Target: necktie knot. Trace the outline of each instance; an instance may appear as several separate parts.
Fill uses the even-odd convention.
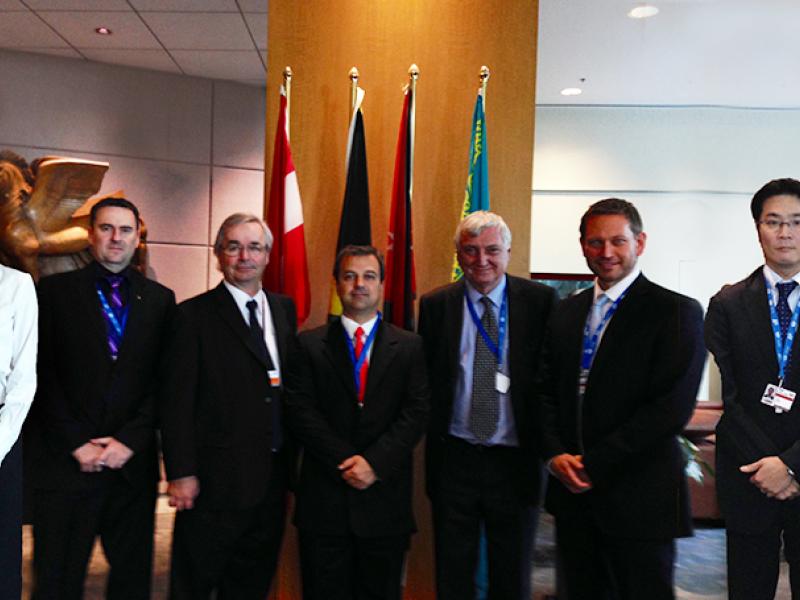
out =
[[[246,304],[247,309],[248,309],[251,320],[256,319],[257,321],[257,312],[258,304],[256,300],[250,299]]]
[[[360,326],[356,328],[354,335],[355,345],[355,350],[356,358],[359,358],[363,350],[364,342],[364,329]]]
[[[106,277],[108,282],[111,289],[114,290],[118,289],[121,285],[124,278],[119,275],[110,275]]]

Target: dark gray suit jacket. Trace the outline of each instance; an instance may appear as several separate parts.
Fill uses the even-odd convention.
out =
[[[519,473],[520,492],[529,503],[537,503],[539,498],[541,464],[538,455],[538,440],[534,402],[534,382],[539,362],[540,349],[544,338],[545,326],[555,301],[555,292],[552,288],[513,276],[507,276],[509,323],[509,357],[511,402],[521,450],[529,455],[528,469]],[[426,444],[426,475],[427,491],[432,500],[436,496],[442,473],[443,446],[451,423],[456,381],[459,368],[459,349],[463,320],[464,282],[457,282],[439,288],[423,296],[420,304],[419,333],[423,336],[432,397],[432,413]]]
[[[760,400],[768,383],[778,384],[778,368],[763,271],[759,268],[741,282],[725,287],[711,299],[705,325],[706,343],[721,371],[724,412],[717,428],[716,479],[719,501],[728,528],[743,533],[752,534],[761,533],[777,521],[781,510],[787,503],[767,498],[749,480],[750,475],[739,472],[738,467],[755,461],[766,456],[777,455],[795,472],[800,473],[800,408],[796,407],[784,414],[776,414],[773,408],[761,404]],[[795,337],[784,387],[800,393],[800,342]],[[800,500],[795,499],[787,502],[800,512]]]
[[[162,442],[167,478],[172,480],[188,476],[198,476],[201,488],[196,504],[206,509],[233,510],[250,508],[260,502],[267,490],[272,454],[272,402],[281,402],[281,395],[270,387],[266,363],[253,340],[249,329],[230,293],[221,282],[217,287],[180,304],[168,357],[168,375],[163,397],[161,417]],[[296,330],[295,308],[291,298],[267,292],[268,303],[275,329],[281,370],[285,378],[288,345]]]
[[[691,531],[688,493],[684,473],[684,460],[676,438],[692,415],[706,354],[702,336],[702,309],[696,301],[654,284],[641,275],[633,283],[604,332],[591,369],[582,403],[578,396],[578,384],[584,325],[593,301],[592,288],[559,303],[551,319],[543,353],[539,395],[543,429],[543,448],[545,460],[561,453],[583,454],[583,461],[594,488],[584,494],[573,494],[551,475],[545,505],[555,516],[568,518],[572,512],[591,513],[599,527],[608,535],[641,539],[664,539],[688,535]]]

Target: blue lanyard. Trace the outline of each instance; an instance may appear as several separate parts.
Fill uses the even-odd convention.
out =
[[[464,288],[464,295],[472,320],[487,346],[497,360],[498,370],[502,363],[502,352],[507,326],[507,286],[504,294],[499,313],[498,326],[498,339],[497,344],[490,338],[477,314],[473,304],[469,297],[466,286]],[[492,310],[489,306],[484,310]]]
[[[600,334],[615,312],[630,288],[627,288],[611,305],[607,310],[601,321],[593,332],[590,329],[590,319],[587,319],[584,330],[583,339],[583,347],[581,361],[581,368],[589,370],[591,367],[593,360],[599,341]]]
[[[363,346],[360,356],[356,360],[355,353],[355,348],[350,335],[345,331],[345,337],[347,342],[347,346],[350,358],[354,366],[354,379],[357,396],[360,392],[360,381],[359,374],[364,363],[368,355],[368,352],[372,344],[381,321],[382,315],[378,312],[376,321],[372,329]]]
[[[774,335],[775,349],[779,369],[778,373],[779,381],[779,386],[782,387],[784,378],[785,368],[789,361],[793,340],[798,328],[798,321],[800,317],[800,301],[796,306],[791,317],[790,323],[786,333],[786,337],[785,341],[782,339],[776,305],[777,306],[772,289],[772,285],[767,282],[766,287],[770,309],[771,323]]]
[[[122,319],[121,323],[117,318],[100,288],[99,283],[96,286],[96,291],[100,301],[103,310],[107,320],[114,329],[119,337],[122,337],[125,329],[129,311],[129,306],[124,307],[122,314]]]

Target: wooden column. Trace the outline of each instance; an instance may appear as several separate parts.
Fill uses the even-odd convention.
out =
[[[417,89],[413,216],[418,296],[449,281],[453,252],[453,234],[462,207],[467,171],[471,121],[481,64],[491,69],[486,108],[491,207],[508,221],[513,233],[510,273],[528,275],[538,0],[479,1],[475,0],[316,0],[309,2],[270,0],[268,19],[267,135],[266,164],[268,186],[283,67],[290,64],[294,73],[292,84],[291,144],[303,203],[312,292],[312,312],[306,327],[322,324],[326,316],[330,278],[344,188],[344,167],[349,111],[349,69],[355,65],[360,71],[359,84],[367,93],[363,104],[371,202],[373,244],[385,251],[395,150],[402,100],[402,90],[410,63],[419,65],[420,77]],[[412,540],[406,598],[434,598],[431,526],[420,465],[416,491],[416,513],[420,531]],[[299,598],[299,589],[295,589],[285,555],[279,597]]]

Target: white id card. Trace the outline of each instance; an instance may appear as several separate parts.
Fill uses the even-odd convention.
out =
[[[761,399],[763,404],[773,407],[776,413],[781,413],[791,411],[796,394],[797,393],[774,384],[768,384]]]
[[[506,375],[498,371],[496,374],[496,384],[495,382],[496,391],[502,394],[504,394],[508,392],[510,385],[510,378]]]
[[[280,376],[278,370],[274,369],[275,370],[269,370],[268,373],[269,380],[271,387],[275,388],[280,387],[281,383]]]

